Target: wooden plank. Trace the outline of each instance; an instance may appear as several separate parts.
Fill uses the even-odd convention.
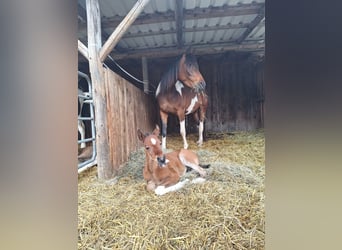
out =
[[[103,63],[104,60],[116,45],[132,23],[133,23],[144,8],[149,1],[150,0],[138,0],[131,10],[115,29],[103,46],[100,52],[100,59]]]
[[[184,23],[183,14],[183,0],[176,0],[175,3],[175,12],[176,30],[177,44],[177,48],[182,48],[183,46],[183,21]]]
[[[88,49],[79,39],[78,42],[78,51],[88,60],[89,55],[88,54]]]
[[[95,112],[96,139],[97,155],[98,177],[100,179],[109,179],[113,177],[113,168],[110,159],[107,128],[107,116],[106,112],[107,108],[106,97],[104,82],[104,73],[102,64],[99,57],[99,53],[101,46],[101,32],[100,13],[98,0],[87,0],[86,3],[87,12],[88,38],[89,67],[93,86],[94,93],[93,100],[94,100]]]

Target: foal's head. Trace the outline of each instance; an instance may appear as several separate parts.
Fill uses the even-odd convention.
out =
[[[145,152],[153,159],[157,159],[158,161],[163,158],[163,152],[161,146],[161,142],[158,137],[160,133],[160,130],[158,125],[156,125],[156,127],[152,133],[153,134],[144,134],[139,128],[138,131],[138,136],[139,140],[143,142],[145,148]]]

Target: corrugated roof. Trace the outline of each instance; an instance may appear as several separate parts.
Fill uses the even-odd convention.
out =
[[[182,41],[177,40],[177,26],[175,18],[176,3],[182,1],[170,0],[150,0],[140,15],[130,27],[111,53],[111,56],[117,59],[131,57],[139,57],[143,55],[158,56],[179,53],[190,47],[199,53],[216,53],[221,51],[236,50],[258,51],[259,53],[263,53],[264,47],[265,27],[264,0],[183,0],[182,12],[183,10],[182,30]],[[135,0],[124,0],[120,1],[106,0],[99,0],[101,16],[103,43],[132,8],[136,2]],[[86,7],[85,0],[78,0],[79,14],[79,40],[87,45],[87,37],[86,24],[84,15]]]

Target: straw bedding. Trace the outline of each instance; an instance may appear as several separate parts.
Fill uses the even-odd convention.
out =
[[[145,154],[143,148],[131,154],[129,161],[123,166],[115,178],[106,182],[98,182],[96,175],[96,167],[79,175],[78,230],[78,249],[264,249],[265,240],[264,187],[265,170],[264,147],[264,136],[263,131],[250,133],[218,134],[210,134],[202,147],[198,148],[195,143],[197,135],[188,135],[189,148],[197,152],[202,163],[211,165],[208,171],[207,181],[199,184],[189,184],[179,191],[160,196],[150,193],[145,190],[146,183],[143,179],[142,172]],[[167,147],[173,149],[180,149],[184,143],[179,135],[167,137]],[[194,178],[196,174],[189,172],[185,178]]]

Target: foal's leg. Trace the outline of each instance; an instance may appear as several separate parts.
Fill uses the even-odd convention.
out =
[[[165,112],[161,110],[160,111],[160,115],[162,122],[162,150],[165,151],[166,149],[166,140],[167,128],[167,124],[168,114]]]
[[[206,176],[206,172],[203,168],[199,166],[199,160],[197,155],[193,152],[189,150],[181,150],[178,156],[180,160],[184,165],[189,167],[193,169],[198,172],[201,176],[201,177],[205,177]]]

